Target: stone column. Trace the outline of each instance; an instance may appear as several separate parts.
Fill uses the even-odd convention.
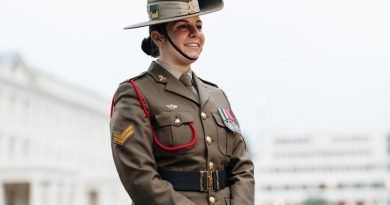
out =
[[[49,186],[47,187],[47,191],[45,195],[46,195],[48,203],[46,204],[49,205],[57,205],[58,203],[57,199],[58,193],[57,195],[58,189],[58,185],[55,181],[51,181]]]
[[[56,198],[57,202],[56,205],[69,205],[64,202],[66,197],[65,198],[64,192],[65,194],[64,190],[65,191],[64,183],[63,182],[59,182],[57,185],[58,187],[56,195],[57,196]]]
[[[110,196],[112,197],[111,193],[110,193],[112,189],[109,188],[111,188],[108,183],[99,183],[99,187],[97,191],[98,191],[98,205],[105,205],[116,204],[116,203],[110,200]]]
[[[48,205],[47,202],[47,201],[44,197],[48,196],[47,195],[46,191],[47,187],[39,180],[33,180],[30,185],[30,205]]]
[[[8,153],[8,147],[7,145],[8,141],[8,137],[5,132],[1,132],[0,135],[1,135],[0,138],[0,165],[4,165],[7,163],[6,160],[8,155],[7,151]]]
[[[73,189],[71,190],[71,194],[73,197],[74,201],[74,205],[83,205],[88,204],[87,195],[87,193],[84,186],[83,187],[84,183],[85,182],[81,181],[81,178],[77,178],[73,186]]]
[[[69,192],[70,188],[69,182],[68,180],[64,180],[63,185],[62,183],[61,194],[60,192],[61,196],[62,197],[60,197],[62,201],[62,202],[58,204],[61,205],[74,205],[70,203],[72,202],[71,201],[70,197],[71,197]],[[67,179],[66,177],[65,179]]]

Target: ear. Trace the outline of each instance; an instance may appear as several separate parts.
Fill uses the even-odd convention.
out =
[[[165,40],[164,36],[159,33],[160,32],[154,31],[150,34],[151,36],[151,38],[154,43],[160,48],[163,48],[165,44]]]

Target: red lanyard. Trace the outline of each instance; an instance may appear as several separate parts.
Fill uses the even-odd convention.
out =
[[[158,139],[155,133],[153,125],[151,125],[152,128],[153,138],[156,144],[163,149],[169,151],[173,151],[182,149],[193,146],[196,142],[197,136],[195,127],[192,122],[187,123],[190,127],[193,133],[193,138],[191,142],[187,144],[177,146],[169,147],[162,144]],[[130,80],[130,82],[133,86],[143,109],[147,118],[151,121],[150,113],[149,112],[139,90],[134,81],[135,80]],[[110,116],[111,117],[113,113],[115,101],[114,103],[114,98],[113,97],[112,102]]]

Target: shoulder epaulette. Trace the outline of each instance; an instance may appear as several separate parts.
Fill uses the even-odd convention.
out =
[[[145,71],[140,74],[134,77],[129,79],[130,80],[136,80],[146,75],[148,73]]]
[[[139,79],[147,74],[147,72],[145,71],[140,74],[131,78],[124,81],[119,84],[128,83],[129,83],[130,80],[135,80]]]
[[[201,81],[207,84],[215,87],[217,88],[219,87],[215,84],[205,80],[198,77]]]

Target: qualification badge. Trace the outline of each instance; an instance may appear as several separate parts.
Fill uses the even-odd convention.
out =
[[[236,123],[234,118],[230,110],[229,109],[219,108],[218,107],[218,112],[222,119],[225,126],[229,128],[231,131],[238,132],[240,131],[240,129],[237,123]]]

